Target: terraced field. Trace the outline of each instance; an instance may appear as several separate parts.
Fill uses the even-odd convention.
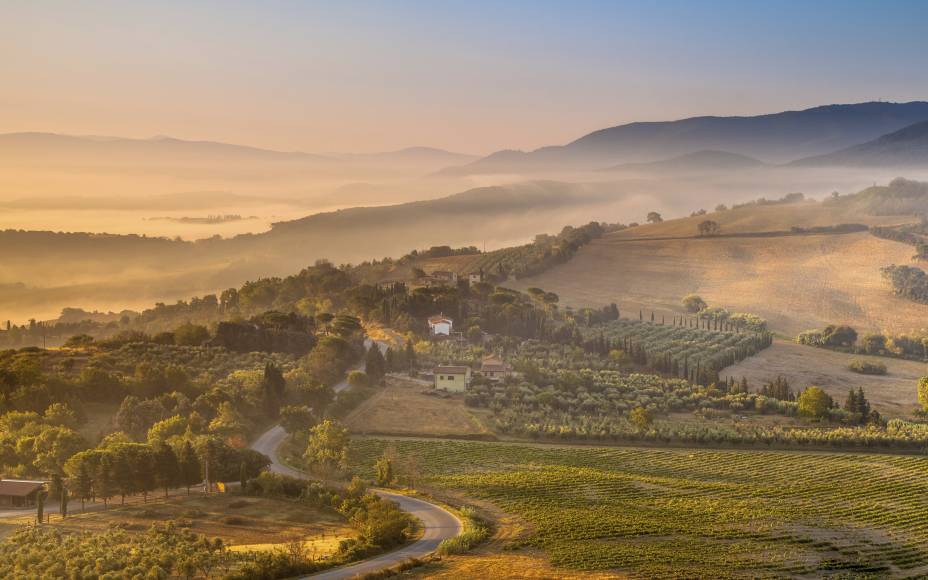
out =
[[[532,531],[520,545],[545,551],[556,568],[581,571],[614,571],[647,578],[802,577],[837,573],[843,576],[908,577],[928,573],[928,459],[920,457],[847,454],[573,447],[432,440],[357,439],[352,445],[352,461],[363,473],[372,474],[372,464],[389,444],[402,456],[417,456],[428,485],[490,501],[505,511],[525,519]]]

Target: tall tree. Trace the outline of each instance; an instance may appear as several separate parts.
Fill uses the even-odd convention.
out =
[[[191,445],[190,441],[186,441],[181,450],[179,460],[181,476],[181,482],[186,488],[189,496],[190,491],[190,487],[203,481],[202,468],[200,461]]]
[[[115,487],[121,497],[121,503],[125,505],[125,497],[132,494],[134,490],[134,479],[130,463],[126,453],[121,450],[117,450],[113,464],[113,472]]]
[[[59,512],[62,518],[67,518],[68,512],[68,508],[69,492],[66,485],[62,485],[60,491],[60,503]]]
[[[365,364],[365,371],[370,378],[372,383],[382,382],[386,373],[386,362],[377,343],[375,341],[368,350],[366,355]]]
[[[135,484],[136,488],[143,493],[143,501],[147,502],[148,493],[156,488],[156,471],[154,455],[150,449],[147,448],[136,455],[134,468]]]
[[[109,453],[102,456],[95,473],[95,494],[102,499],[104,503],[104,507],[107,507],[107,503],[114,493],[115,484],[113,478],[113,469],[112,460]]]
[[[164,493],[166,499],[170,488],[178,486],[180,482],[180,467],[178,459],[172,447],[166,443],[161,442],[158,446],[155,452],[155,478],[158,486],[162,488]]]
[[[415,350],[413,345],[412,340],[407,340],[405,348],[405,354],[407,370],[411,373],[417,369],[417,363]]]
[[[93,479],[86,461],[82,461],[79,465],[78,472],[74,480],[74,485],[75,491],[80,499],[81,503],[81,512],[85,511],[85,500],[90,497],[93,492]]]

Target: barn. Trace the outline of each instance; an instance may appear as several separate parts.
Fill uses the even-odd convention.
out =
[[[0,481],[0,506],[5,507],[31,507],[36,505],[38,493],[44,490],[44,482],[40,481],[34,481],[5,479]]]

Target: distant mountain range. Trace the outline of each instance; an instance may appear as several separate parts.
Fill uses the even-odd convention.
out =
[[[745,117],[697,117],[665,122],[637,122],[596,131],[565,145],[544,147],[533,151],[501,151],[468,164],[443,170],[443,174],[462,175],[489,173],[525,173],[562,170],[591,170],[623,163],[651,162],[705,150],[732,151],[770,163],[784,163],[807,157],[825,154],[866,142],[916,123],[928,120],[928,102],[904,103],[876,102],[842,105],[827,105],[804,110]]]
[[[398,164],[406,166],[417,165],[440,167],[451,164],[473,161],[477,156],[451,152],[431,147],[412,147],[395,151],[361,154],[342,153],[316,154],[294,151],[281,151],[210,141],[193,141],[164,136],[142,139],[90,136],[77,136],[38,132],[0,133],[0,157],[5,162],[21,162],[50,165],[84,163],[95,164],[125,164],[151,166],[170,164],[190,166],[199,163],[222,162],[247,162],[308,165],[312,167]]]
[[[917,123],[867,142],[827,154],[810,157],[796,161],[792,165],[803,166],[883,167],[897,167],[928,166],[928,121]]]
[[[606,168],[602,171],[652,170],[667,171],[695,171],[730,170],[759,167],[766,165],[759,160],[749,156],[723,151],[704,150],[654,162],[642,163],[625,163]]]

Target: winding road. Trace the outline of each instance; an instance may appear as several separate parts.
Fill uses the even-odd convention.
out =
[[[336,568],[308,577],[313,579],[336,580],[347,579],[373,572],[398,564],[407,559],[424,557],[434,552],[442,541],[455,537],[463,531],[463,526],[458,518],[443,508],[426,501],[381,489],[370,490],[381,497],[395,502],[403,510],[419,520],[423,529],[423,534],[420,539],[399,549],[350,565]],[[271,460],[271,471],[293,477],[306,479],[307,475],[303,472],[286,465],[278,457],[278,449],[288,434],[281,426],[277,425],[268,430],[252,443],[251,448],[268,456]],[[344,381],[335,386],[335,391],[340,391],[348,386]]]

